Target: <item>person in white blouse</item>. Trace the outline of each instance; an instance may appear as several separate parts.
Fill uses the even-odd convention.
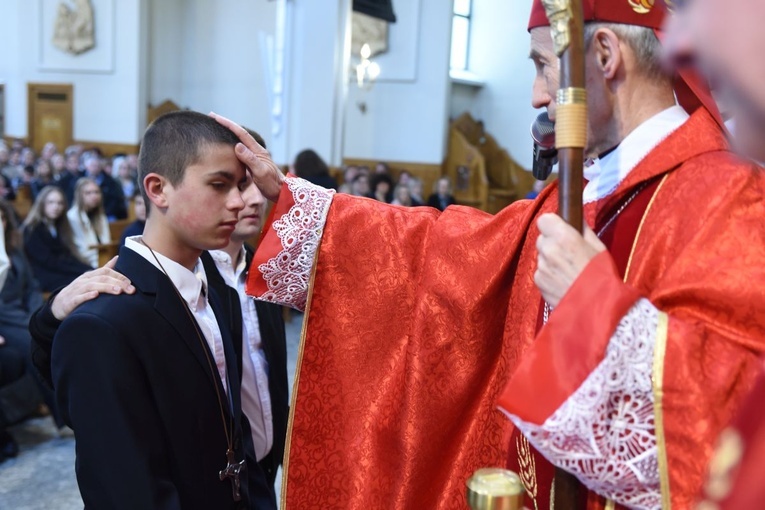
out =
[[[98,252],[97,245],[109,243],[111,239],[107,218],[104,211],[100,187],[92,180],[88,178],[82,178],[76,183],[74,203],[67,213],[68,218],[73,231],[75,243],[80,254],[93,268],[98,267]]]

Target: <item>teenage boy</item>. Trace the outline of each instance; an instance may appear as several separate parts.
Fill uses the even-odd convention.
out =
[[[254,253],[253,249],[245,243],[259,234],[264,220],[266,201],[248,174],[246,187],[242,193],[245,206],[239,214],[239,220],[228,244],[225,248],[202,253],[202,259],[211,286],[237,289],[240,308],[233,303],[228,304],[234,313],[241,313],[243,324],[243,341],[236,346],[242,380],[242,408],[250,424],[256,456],[270,485],[274,484],[278,467],[282,462],[285,444],[288,413],[288,387],[286,341],[282,310],[280,306],[254,299],[246,295],[245,286],[248,272]]]
[[[234,289],[210,285],[200,257],[202,251],[226,247],[237,223],[238,213],[245,207],[240,192],[245,182],[245,170],[233,152],[237,137],[205,115],[187,111],[170,113],[158,119],[147,130],[142,141],[138,176],[149,212],[143,237],[128,239],[114,268],[130,280],[136,291],[117,295],[103,294],[81,305],[64,320],[55,335],[51,362],[52,376],[60,409],[76,436],[78,482],[86,508],[203,509],[275,508],[274,498],[255,456],[249,424],[241,412],[240,381],[235,345],[241,342],[241,314],[227,313],[223,303],[239,300]]]

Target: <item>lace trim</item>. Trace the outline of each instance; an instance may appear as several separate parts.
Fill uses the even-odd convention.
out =
[[[293,197],[294,204],[289,211],[273,223],[272,227],[281,242],[282,249],[277,255],[258,267],[269,290],[260,299],[292,307],[302,311],[305,309],[310,277],[314,258],[318,249],[334,191],[326,189],[299,178],[290,178],[285,181]]]
[[[555,465],[575,474],[590,489],[629,508],[656,509],[661,508],[661,494],[656,440],[654,426],[654,399],[651,380],[653,357],[659,312],[647,299],[640,299],[622,319],[607,347],[605,358],[571,397],[541,426],[525,422],[514,415],[509,416],[534,447]]]

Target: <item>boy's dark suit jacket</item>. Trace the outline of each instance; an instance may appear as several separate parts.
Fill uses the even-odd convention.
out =
[[[129,248],[122,247],[115,269],[130,278],[137,291],[132,295],[103,295],[78,307],[59,327],[53,346],[51,369],[58,403],[65,420],[76,431],[77,477],[86,508],[99,509],[195,509],[274,508],[273,489],[268,487],[262,471],[254,458],[248,423],[240,411],[238,374],[231,331],[241,339],[241,315],[236,319],[224,311],[223,301],[239,302],[233,291],[220,296],[216,288],[209,286],[209,298],[223,334],[229,377],[229,390],[225,393],[211,356],[212,372],[206,356],[210,354],[206,343],[202,343],[171,281],[151,264]],[[244,450],[249,454],[241,489],[243,501],[237,505],[233,500],[231,481],[219,481],[218,471],[226,466],[226,440],[215,387],[223,398],[226,426],[235,430],[236,460],[242,460]],[[234,416],[228,411],[228,394],[233,400]]]
[[[269,367],[268,377],[273,419],[273,445],[270,453],[260,463],[270,484],[273,485],[278,467],[282,462],[284,451],[289,407],[286,342],[284,322],[281,307],[277,305],[260,301],[255,302],[263,350]],[[221,294],[228,288],[209,253],[204,252],[202,258],[209,285]],[[241,307],[238,300],[227,306],[230,313],[241,318]],[[241,375],[242,357],[242,342],[236,342],[235,347],[237,354],[239,372]],[[246,267],[250,267],[254,251],[246,245]]]

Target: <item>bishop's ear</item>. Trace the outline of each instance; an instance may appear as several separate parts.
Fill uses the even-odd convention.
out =
[[[167,199],[168,181],[161,175],[154,173],[149,173],[144,178],[143,183],[146,194],[153,207],[166,208],[168,204]]]
[[[604,27],[596,30],[593,36],[591,44],[595,55],[598,67],[606,79],[613,79],[617,74],[623,62],[623,47],[620,40],[612,30]]]

